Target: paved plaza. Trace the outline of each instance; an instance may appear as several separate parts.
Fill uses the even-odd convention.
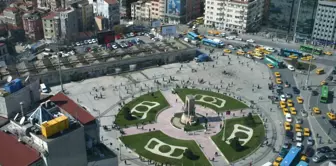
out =
[[[111,126],[119,109],[121,108],[119,103],[123,100],[126,104],[133,99],[150,91],[160,89],[167,100],[172,107],[182,107],[182,100],[176,101],[177,95],[171,94],[171,89],[177,85],[175,84],[202,89],[209,89],[215,92],[231,94],[231,96],[240,97],[249,104],[252,100],[260,108],[254,111],[264,119],[266,128],[266,140],[270,145],[270,147],[262,145],[257,151],[245,159],[235,162],[235,164],[242,165],[248,165],[252,162],[257,165],[261,165],[276,158],[276,153],[271,152],[273,147],[278,151],[283,142],[283,131],[282,127],[278,125],[282,119],[278,111],[270,111],[270,108],[277,109],[266,97],[272,94],[268,89],[270,74],[268,68],[264,65],[243,57],[229,56],[217,56],[221,53],[210,54],[215,61],[203,63],[192,62],[171,64],[135,72],[122,74],[115,76],[106,76],[85,80],[81,82],[72,82],[64,85],[66,91],[70,97],[84,106],[95,116],[100,118],[101,125]],[[144,132],[150,128],[163,131],[167,135],[181,139],[193,139],[202,146],[202,150],[208,158],[214,157],[214,153],[218,150],[215,144],[211,141],[210,136],[220,131],[219,126],[220,122],[210,122],[212,129],[208,132],[184,133],[183,131],[175,128],[170,124],[170,119],[164,118],[179,110],[175,110],[169,111],[169,109],[159,114],[157,118],[158,123],[144,125],[144,130],[133,127],[125,129],[125,134],[134,134]],[[118,130],[105,131],[101,128],[102,141],[108,145],[111,149],[121,155],[121,159],[126,159],[134,165],[147,165],[147,162],[141,162],[132,151],[123,146],[117,139],[121,135]],[[229,165],[223,156],[221,155],[216,157],[215,162],[212,162],[213,165]],[[197,106],[198,113],[203,114],[208,113],[208,116],[217,116],[213,111]],[[60,86],[51,88],[53,92],[60,91]],[[173,77],[175,81],[167,82],[170,77]],[[160,81],[160,86],[154,81]],[[237,112],[236,117],[242,116]],[[141,88],[146,90],[140,93]],[[198,82],[202,78],[204,82]],[[224,70],[226,74],[222,74]],[[257,86],[261,86],[258,90]]]

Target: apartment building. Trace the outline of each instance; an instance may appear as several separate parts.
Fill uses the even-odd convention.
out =
[[[68,3],[67,5],[72,7],[75,8],[75,9],[77,13],[78,23],[79,32],[82,32],[92,30],[94,27],[94,17],[93,8],[93,4],[91,4],[86,0],[71,0],[73,1],[68,1]]]
[[[75,40],[78,35],[78,27],[77,12],[71,7],[70,7],[66,9],[59,9],[42,18],[43,24],[43,26],[44,38],[50,40],[60,39],[61,38],[69,40]]]
[[[37,7],[40,8],[45,8],[49,9],[54,10],[58,8],[63,8],[65,7],[64,0],[38,0],[37,3]]]
[[[211,27],[215,27],[219,29],[240,33],[246,33],[244,32],[254,31],[260,28],[262,21],[264,1],[265,0],[211,0],[206,0],[205,9],[205,25]]]
[[[106,22],[104,21],[103,29],[109,29],[113,28],[114,25],[119,25],[120,23],[120,5],[118,1],[116,0],[89,0],[89,3],[93,5],[93,12],[95,16],[100,16],[105,17],[103,18],[107,20]]]
[[[143,20],[163,19],[164,19],[165,15],[165,0],[141,0],[131,4],[131,15],[132,19]]]
[[[315,43],[315,44],[330,45],[334,46],[335,49],[336,45],[336,1],[328,0],[320,0],[318,3],[314,26],[313,29],[313,33],[312,37]]]
[[[3,12],[0,16],[0,21],[1,21],[9,25],[14,27],[23,28],[22,19],[22,15],[20,9],[16,7],[6,7]]]
[[[23,22],[23,26],[25,33],[26,37],[30,39],[35,41],[38,40],[42,39],[44,37],[43,32],[43,27],[41,15],[40,13],[36,11],[32,11],[32,12],[25,13],[22,17]]]

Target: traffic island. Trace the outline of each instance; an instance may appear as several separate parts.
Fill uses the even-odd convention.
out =
[[[217,112],[223,112],[233,110],[239,110],[244,109],[249,107],[241,101],[238,100],[223,94],[218,93],[210,91],[202,90],[198,89],[176,88],[173,92],[177,93],[180,98],[181,99],[185,99],[187,95],[194,95],[196,104],[207,107]]]
[[[152,131],[154,132],[149,132],[141,134],[120,137],[120,139],[125,145],[127,147],[132,150],[140,156],[140,158],[145,158],[145,159],[154,161],[159,164],[178,165],[194,165],[209,166],[211,165],[198,146],[195,141],[189,140],[181,140],[170,137],[166,135],[160,131]]]
[[[157,115],[160,111],[168,107],[169,105],[168,103],[160,91],[155,91],[157,92],[152,92],[141,96],[124,105],[119,112],[116,117],[115,123],[121,127],[126,127],[132,125],[142,124],[143,123],[154,122]]]
[[[247,115],[249,116],[244,117],[225,120],[224,127],[219,133],[211,137],[213,141],[217,146],[229,162],[233,162],[246,157],[255,151],[261,145],[265,138],[265,131],[262,120],[257,116],[252,116],[252,114]]]

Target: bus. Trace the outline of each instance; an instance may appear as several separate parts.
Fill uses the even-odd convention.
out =
[[[188,32],[187,37],[192,40],[200,40],[199,37],[199,35],[193,32]]]
[[[321,89],[321,93],[320,102],[323,103],[327,103],[329,95],[329,92],[328,87],[329,86],[323,85]]]
[[[282,49],[281,48],[280,55],[282,56],[289,57],[287,56],[294,55],[300,57],[304,56],[303,55],[302,52],[296,50]]]
[[[291,148],[288,153],[285,157],[280,164],[280,166],[291,166],[294,160],[295,160],[300,156],[301,148],[294,146],[292,147]]]
[[[284,65],[283,61],[279,60],[275,57],[271,55],[267,55],[264,57],[264,61],[268,64],[269,63],[278,68],[283,68],[284,66]]]
[[[311,53],[317,55],[322,55],[323,51],[322,49],[307,45],[301,45],[300,48],[300,50],[307,53]]]
[[[219,48],[224,47],[224,42],[223,42],[218,39],[212,39],[214,40],[204,38],[202,41],[203,44],[206,45],[214,47],[218,47]]]

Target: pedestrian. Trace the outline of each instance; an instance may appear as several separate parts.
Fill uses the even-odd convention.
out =
[[[177,102],[178,98],[177,100],[176,98],[176,104]]]
[[[124,163],[127,164],[127,160],[124,160]]]

